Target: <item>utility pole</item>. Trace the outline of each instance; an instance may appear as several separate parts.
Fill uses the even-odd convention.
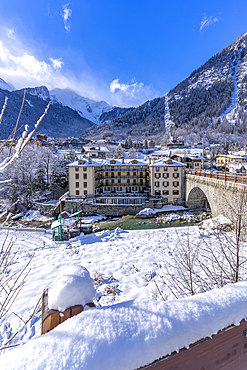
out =
[[[202,164],[202,168],[204,171],[204,130],[203,132],[203,147],[202,158],[203,156]]]

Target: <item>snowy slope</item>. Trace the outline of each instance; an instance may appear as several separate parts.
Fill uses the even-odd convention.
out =
[[[11,91],[14,91],[15,89],[12,85],[7,83],[1,78],[0,79],[0,89]]]
[[[110,111],[114,108],[104,101],[97,102],[81,96],[69,89],[61,89],[57,88],[50,91],[50,95],[53,102],[58,102],[64,105],[69,107],[74,110],[77,111],[80,116],[85,118],[96,124],[100,123],[100,119],[101,114]]]

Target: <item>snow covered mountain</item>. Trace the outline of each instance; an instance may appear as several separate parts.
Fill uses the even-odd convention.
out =
[[[159,143],[165,143],[170,133],[175,137],[183,137],[188,144],[193,144],[194,141],[201,141],[203,130],[207,133],[206,138],[209,143],[230,141],[235,142],[244,141],[247,134],[247,33],[237,38],[234,42],[212,57],[206,63],[196,70],[186,79],[173,88],[166,96],[149,101],[100,127],[92,127],[89,134],[93,134],[94,138],[101,136],[103,131],[114,132],[115,138],[122,138],[131,135],[132,139],[137,139],[150,137]]]
[[[7,83],[1,78],[0,79],[0,89],[5,90],[12,91],[16,90],[15,89],[12,85]]]
[[[87,119],[96,124],[102,123],[101,122],[100,118],[103,113],[105,113],[110,111],[114,108],[104,101],[98,102],[81,96],[69,89],[61,89],[57,88],[50,91],[51,101],[60,103],[65,106],[67,106],[74,110],[82,117]]]

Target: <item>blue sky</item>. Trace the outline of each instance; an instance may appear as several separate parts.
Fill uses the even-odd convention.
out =
[[[199,0],[195,1],[119,0],[75,0],[70,2],[57,0],[44,1],[24,0],[0,1],[0,77],[18,88],[45,85],[50,89],[57,87],[64,88],[69,87],[81,95],[97,100],[104,100],[113,105],[124,106],[136,106],[157,96],[162,96],[203,64],[212,56],[247,31],[247,2],[240,0],[236,2],[227,0],[207,1]]]

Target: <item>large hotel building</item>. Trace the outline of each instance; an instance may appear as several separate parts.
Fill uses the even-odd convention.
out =
[[[104,204],[142,204],[152,197],[161,198],[164,203],[170,203],[175,204],[182,201],[182,190],[185,165],[170,158],[162,158],[156,161],[146,161],[138,159],[112,159],[85,157],[68,165],[69,183],[69,197]]]

